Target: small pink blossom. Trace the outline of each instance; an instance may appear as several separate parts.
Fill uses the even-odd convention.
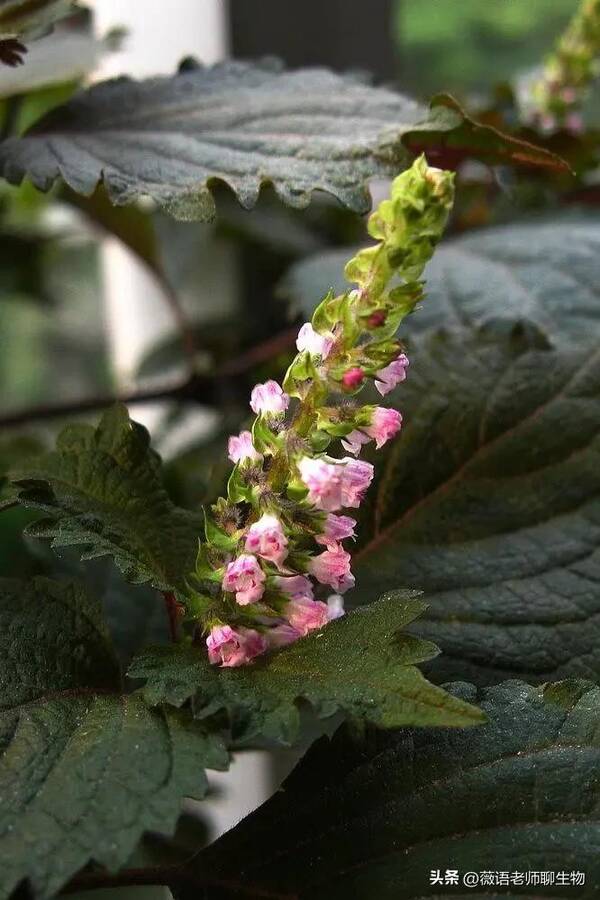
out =
[[[359,507],[370,484],[374,475],[374,466],[367,462],[354,459],[350,457],[346,457],[340,461],[344,463],[342,487],[342,505],[347,507],[354,508]]]
[[[309,491],[308,498],[310,503],[314,504],[317,508],[327,511],[335,511],[342,507],[342,495],[343,467],[335,463],[329,463],[322,459],[316,459],[309,457],[304,457],[299,461],[298,466],[302,480]]]
[[[343,447],[349,452],[356,456],[360,453],[361,447],[372,439],[366,432],[366,430],[359,430],[355,429],[347,435],[341,441]]]
[[[560,98],[567,104],[572,104],[576,102],[577,96],[577,91],[572,87],[568,86],[563,88],[560,92]]]
[[[342,384],[345,389],[350,391],[354,390],[360,386],[364,380],[365,376],[364,371],[359,367],[355,367],[346,371],[342,377]]]
[[[278,649],[287,646],[304,636],[290,624],[280,624],[269,629],[266,633],[266,639],[270,649]]]
[[[257,601],[263,596],[265,576],[256,557],[249,554],[243,554],[227,565],[223,579],[222,585],[224,592],[235,592],[238,605],[246,605]]]
[[[250,407],[256,415],[263,414],[267,414],[278,415],[283,413],[287,410],[290,398],[282,389],[278,383],[274,380],[270,380],[265,383],[256,385],[253,389],[251,394]]]
[[[252,461],[258,461],[263,459],[262,455],[256,451],[253,445],[252,436],[250,431],[242,431],[238,436],[233,435],[229,437],[228,446],[228,451],[229,459],[234,463],[239,463],[247,460]]]
[[[342,617],[345,613],[343,597],[339,594],[333,594],[328,597],[327,601],[329,620],[332,621]]]
[[[402,416],[400,412],[392,408],[376,407],[370,425],[364,429],[369,436],[376,441],[376,449],[380,449],[385,443],[396,435],[400,429],[402,424]]]
[[[565,121],[565,128],[570,132],[574,134],[579,134],[583,132],[584,128],[583,118],[578,112],[572,112],[567,115]]]
[[[250,553],[255,554],[271,562],[280,567],[287,554],[288,541],[283,531],[281,523],[277,517],[266,512],[259,520],[251,525],[248,531],[245,542],[245,549]]]
[[[296,345],[299,352],[307,351],[312,355],[320,356],[323,360],[326,359],[330,352],[335,340],[334,335],[330,332],[323,334],[316,332],[311,323],[307,322],[301,327],[297,338]]]
[[[406,369],[409,365],[409,361],[406,354],[402,353],[387,366],[376,373],[375,379],[375,387],[383,397],[392,390],[396,385],[405,380],[406,376]]]
[[[340,544],[332,544],[323,552],[312,559],[309,565],[310,571],[320,583],[329,585],[341,594],[354,586],[355,580],[350,571],[350,554],[343,549]]]
[[[303,636],[308,635],[311,631],[319,629],[325,626],[329,620],[329,613],[327,605],[320,601],[311,600],[307,598],[292,600],[287,604],[285,611],[285,615],[293,629]]]
[[[278,576],[274,578],[274,583],[277,588],[292,599],[304,598],[313,599],[313,585],[309,578],[303,575],[298,575],[291,577],[284,577]]]
[[[355,528],[356,522],[352,517],[329,513],[326,518],[323,534],[316,536],[316,541],[321,544],[325,544],[336,543],[346,538],[353,538],[355,535]]]
[[[389,439],[395,436],[400,429],[402,422],[402,416],[396,409],[376,407],[373,412],[371,423],[367,426],[363,426],[360,430],[354,430],[341,441],[344,448],[355,455],[359,453],[362,445],[371,440],[375,440],[377,449],[381,448]]]
[[[236,667],[249,663],[252,659],[266,651],[268,647],[266,639],[258,632],[252,629],[241,627],[234,629],[227,625],[220,625],[212,628],[206,640],[209,662],[213,664],[219,664],[223,667]]]

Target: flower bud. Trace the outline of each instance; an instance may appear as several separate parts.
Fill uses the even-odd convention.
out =
[[[353,391],[360,387],[364,380],[365,374],[362,368],[358,367],[354,367],[345,372],[341,379],[343,388],[348,391]]]

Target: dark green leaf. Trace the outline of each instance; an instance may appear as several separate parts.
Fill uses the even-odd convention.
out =
[[[501,323],[469,336],[441,332],[415,347],[408,380],[388,399],[404,413],[403,434],[379,460],[379,473],[361,524],[361,548],[355,558],[357,590],[350,596],[366,603],[374,593],[399,584],[426,591],[429,606],[415,631],[439,644],[443,652],[433,665],[436,680],[465,676],[478,683],[498,681],[510,674],[537,681],[569,675],[600,675],[600,359],[598,348],[551,350],[532,328],[517,327],[510,331]]]
[[[37,897],[51,897],[91,859],[114,870],[127,861],[146,829],[169,833],[174,829],[183,796],[203,796],[207,786],[203,766],[222,768],[227,762],[221,741],[175,710],[149,710],[139,696],[119,696],[119,670],[97,607],[75,585],[39,578],[26,587],[15,581],[4,582],[0,589],[0,634],[2,663],[0,673],[0,895],[4,899],[25,879]]]
[[[563,217],[557,221],[495,227],[470,234],[448,242],[438,249],[425,271],[427,299],[407,323],[406,332],[412,335],[445,322],[452,327],[480,325],[493,317],[511,321],[525,316],[559,343],[595,342],[600,328],[600,227],[597,219]],[[349,288],[343,276],[344,265],[357,248],[351,247],[313,255],[291,267],[280,287],[280,293],[308,315],[332,286],[336,293]]]
[[[321,632],[305,639],[269,658],[239,669],[219,669],[209,664],[204,647],[178,646],[151,648],[134,660],[128,675],[146,680],[144,696],[151,705],[166,703],[180,705],[193,696],[195,716],[203,718],[225,709],[232,720],[234,738],[241,744],[262,736],[271,742],[290,743],[297,737],[299,722],[299,701],[308,701],[318,715],[325,717],[339,710],[352,718],[385,727],[393,727],[403,724],[438,725],[469,725],[482,721],[479,711],[454,699],[425,680],[415,665],[438,652],[431,644],[397,632],[417,616],[425,606],[422,602],[394,593],[364,609],[330,624]]]
[[[83,558],[89,559],[108,554],[112,556],[127,579],[135,583],[150,582],[161,590],[177,590],[183,587],[185,578],[192,571],[203,520],[201,515],[189,512],[173,505],[161,483],[159,457],[150,449],[148,434],[143,427],[130,420],[124,407],[117,406],[105,413],[97,429],[84,425],[67,426],[58,438],[57,449],[21,466],[14,474],[14,489],[22,505],[42,511],[47,517],[29,526],[30,535],[52,539],[52,547],[81,545]]]
[[[4,798],[0,815],[0,897],[6,897],[26,877],[38,897],[50,897],[91,858],[113,870],[126,862],[146,829],[170,833],[174,829],[184,796],[202,797],[207,787],[203,767],[223,768],[227,758],[218,740],[206,734],[198,723],[191,723],[178,711],[150,710],[137,695],[123,696],[90,693],[86,695],[54,695],[0,716],[0,789]]]
[[[212,900],[243,897],[283,897],[301,900],[410,900],[418,898],[549,897],[596,898],[600,889],[600,874],[598,805],[600,800],[600,690],[589,683],[573,681],[537,689],[515,681],[485,690],[480,697],[467,684],[455,688],[457,695],[481,704],[490,721],[480,728],[461,731],[423,730],[373,733],[363,742],[352,742],[344,731],[315,745],[276,796],[188,864],[189,888],[173,888],[177,900],[188,900],[201,895]],[[463,887],[434,886],[429,882],[432,870],[468,872],[541,872],[585,872],[585,886]]]
[[[35,701],[49,691],[63,691],[83,686],[106,690],[118,688],[120,683],[119,667],[99,606],[75,583],[38,577],[29,582],[0,578],[0,711]]]
[[[233,189],[243,207],[255,205],[262,184],[271,183],[283,201],[298,208],[307,205],[314,190],[326,190],[356,212],[365,212],[371,203],[366,181],[373,175],[394,175],[412,159],[407,143],[415,149],[420,140],[430,148],[457,143],[461,151],[487,159],[561,167],[563,162],[551,154],[469,121],[451,100],[438,101],[431,111],[397,93],[319,68],[284,72],[272,59],[256,63],[227,62],[207,69],[201,67],[180,72],[174,77],[135,82],[128,79],[113,80],[90,88],[36,123],[24,138],[7,140],[0,149],[0,169],[7,180],[18,184],[26,174],[41,190],[48,190],[59,175],[76,192],[90,195],[102,179],[113,204],[122,205],[148,195],[178,218],[207,220],[215,214],[210,182],[223,180]]]

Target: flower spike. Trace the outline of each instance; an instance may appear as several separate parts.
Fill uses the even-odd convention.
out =
[[[228,498],[218,501],[206,515],[206,542],[201,545],[193,581],[200,588],[190,601],[194,620],[205,635],[210,662],[228,667],[245,665],[267,651],[281,649],[344,614],[342,594],[354,587],[350,554],[341,542],[354,538],[356,521],[343,511],[359,507],[372,480],[375,466],[358,458],[364,444],[373,441],[378,449],[399,432],[403,416],[392,407],[360,406],[354,398],[369,381],[383,397],[404,380],[409,362],[397,337],[399,324],[423,297],[421,274],[441,237],[453,202],[453,174],[429,167],[423,155],[392,183],[391,194],[370,217],[367,230],[377,243],[357,253],[346,266],[346,277],[356,285],[337,297],[330,292],[299,331],[296,355],[281,385],[272,380],[254,387],[249,404],[257,417],[251,430],[229,439],[229,457],[236,464],[228,484]]]

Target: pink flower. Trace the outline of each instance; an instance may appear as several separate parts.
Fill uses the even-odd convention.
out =
[[[355,455],[359,453],[362,445],[373,439],[376,443],[377,450],[379,449],[400,430],[402,422],[402,416],[397,410],[388,408],[376,407],[373,412],[371,423],[367,426],[363,426],[360,430],[354,430],[341,441],[344,448]]]
[[[366,432],[366,428],[364,431],[355,429],[344,438],[341,441],[343,448],[357,457],[360,452],[362,445],[369,443],[371,437]]]
[[[307,322],[301,327],[297,338],[296,345],[299,352],[307,351],[312,355],[320,356],[324,360],[329,355],[335,339],[333,334],[329,332],[323,335],[315,331],[311,323]]]
[[[336,463],[329,463],[322,459],[316,459],[309,457],[304,457],[299,461],[298,466],[302,480],[309,491],[308,498],[310,503],[314,504],[317,508],[327,511],[333,511],[342,508],[342,491],[343,467]]]
[[[287,554],[288,541],[283,531],[281,523],[277,517],[271,514],[265,513],[259,520],[251,525],[246,536],[245,549],[250,553],[256,554],[280,567]]]
[[[309,565],[310,571],[321,584],[328,584],[341,594],[354,586],[355,580],[350,571],[350,554],[343,549],[340,544],[332,544],[323,552],[312,559]]]
[[[285,612],[286,617],[294,630],[303,636],[308,635],[311,631],[319,629],[325,626],[329,620],[329,613],[327,605],[320,601],[316,601],[305,598],[290,601],[287,605]]]
[[[277,588],[292,599],[304,598],[313,599],[313,588],[312,583],[309,578],[303,575],[298,575],[291,577],[287,577],[275,576],[274,583]]]
[[[566,116],[565,123],[565,128],[573,134],[579,134],[583,131],[584,127],[583,119],[581,115],[575,112],[572,112]]]
[[[275,415],[282,414],[287,410],[290,398],[282,389],[278,383],[273,380],[270,380],[265,383],[256,385],[253,389],[251,394],[250,407],[256,415],[265,413]]]
[[[376,407],[373,413],[373,417],[370,425],[363,430],[376,442],[376,448],[380,449],[387,441],[395,436],[401,428],[402,420],[402,416],[399,411],[391,408]]]
[[[280,624],[269,629],[265,635],[270,649],[278,649],[287,646],[302,637],[301,633],[289,624]]]
[[[303,457],[298,464],[302,480],[309,489],[308,500],[319,509],[332,513],[344,506],[358,508],[373,477],[374,467],[369,463],[347,457],[329,462],[324,459],[315,459],[308,457]]]
[[[364,372],[361,367],[354,367],[345,372],[342,378],[342,386],[347,390],[354,390],[360,386],[364,380],[365,377]]]
[[[252,436],[250,431],[243,431],[237,436],[230,436],[228,442],[228,451],[229,459],[234,463],[243,462],[247,460],[254,461],[262,460],[262,455],[256,451],[253,445]]]
[[[325,544],[336,543],[346,538],[353,538],[355,535],[355,530],[356,521],[351,517],[329,513],[326,518],[324,530],[323,534],[316,536],[316,541],[321,544]]]
[[[406,369],[409,365],[409,361],[406,354],[402,353],[387,366],[376,373],[375,387],[383,397],[392,390],[396,385],[405,380],[406,376]]]
[[[346,457],[340,461],[345,464],[343,472],[342,493],[342,505],[348,507],[355,508],[359,507],[364,495],[370,484],[374,475],[374,466],[367,462],[353,459],[350,457]]]
[[[236,667],[249,663],[252,659],[266,651],[268,647],[266,639],[258,632],[252,629],[240,627],[235,630],[228,625],[220,625],[212,628],[210,633],[206,640],[209,661],[212,665],[218,663],[223,667]]]
[[[328,597],[327,601],[329,620],[332,621],[341,617],[345,614],[344,603],[343,597],[339,594],[333,594]]]
[[[222,585],[224,592],[236,592],[236,602],[241,605],[245,605],[255,602],[261,598],[264,592],[264,586],[265,576],[256,557],[248,554],[243,554],[227,565],[223,579]]]

